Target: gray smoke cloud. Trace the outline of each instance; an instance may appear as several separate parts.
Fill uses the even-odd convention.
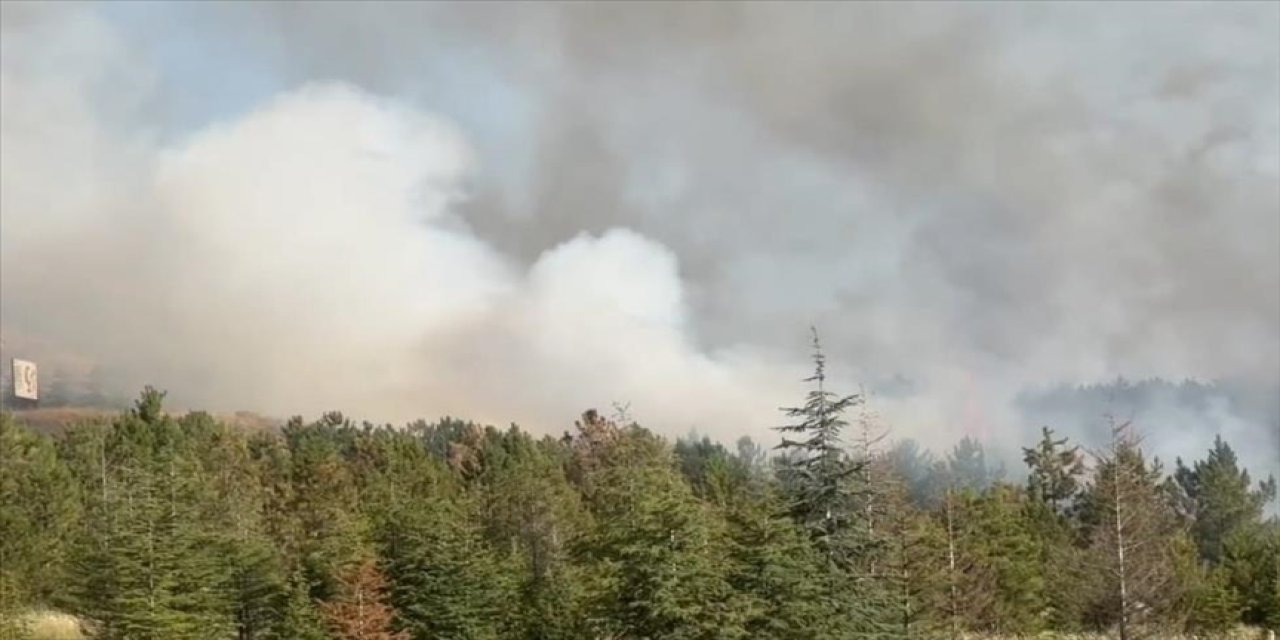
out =
[[[875,406],[901,432],[939,448],[966,432],[1015,449],[1039,428],[1013,399],[1027,387],[1128,377],[1231,379],[1263,395],[1280,393],[1280,9],[1268,3],[992,4],[347,3],[205,4],[127,20],[92,7],[4,6],[3,318],[6,334],[37,337],[119,368],[121,378],[159,382],[190,402],[294,413],[332,408],[387,418],[446,412],[554,429],[582,407],[629,400],[638,417],[670,433],[761,434],[800,390],[806,325],[822,328],[840,384],[882,389]],[[1192,428],[1206,447],[1219,429],[1252,441],[1250,465],[1275,469],[1280,443],[1274,426],[1220,410],[1223,420],[1162,417],[1147,430]],[[207,65],[207,79],[180,76],[140,34],[156,29],[177,34],[201,55],[242,61]],[[224,113],[179,126],[192,103],[240,82],[249,67],[270,87]]]

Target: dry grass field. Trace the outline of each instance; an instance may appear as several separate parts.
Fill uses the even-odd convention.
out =
[[[78,619],[73,616],[56,612],[46,611],[28,613],[25,620],[30,640],[80,640],[86,637],[81,632]]]
[[[38,432],[53,435],[59,434],[72,425],[76,424],[101,420],[109,420],[118,414],[119,410],[111,409],[72,407],[56,407],[14,411],[12,415],[16,421]],[[240,411],[226,414],[213,414],[216,418],[228,425],[251,431],[279,428],[284,422],[251,412]],[[170,412],[176,416],[182,416],[186,411],[176,410]]]

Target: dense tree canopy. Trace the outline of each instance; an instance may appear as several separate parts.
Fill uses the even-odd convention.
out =
[[[747,439],[731,449],[697,436],[670,443],[638,425],[615,422],[588,410],[565,437],[535,437],[515,427],[501,430],[452,419],[397,428],[356,423],[337,412],[263,432],[233,428],[206,414],[169,415],[161,392],[147,388],[131,409],[112,418],[74,425],[56,437],[35,432],[6,414],[0,427],[0,638],[21,637],[21,611],[49,608],[71,612],[96,638],[245,640],[369,638],[552,640],[578,638],[680,639],[939,638],[974,633],[1033,634],[1046,630],[1117,630],[1124,637],[1168,637],[1179,631],[1280,625],[1280,522],[1267,514],[1275,483],[1252,481],[1225,440],[1214,441],[1204,461],[1178,462],[1171,476],[1145,455],[1134,426],[1118,425],[1112,446],[1089,457],[1047,428],[1025,450],[1026,482],[1006,482],[974,439],[939,460],[915,443],[847,447],[845,414],[864,400],[827,389],[822,352],[815,350],[813,389],[800,407],[786,410],[783,445],[772,454]]]

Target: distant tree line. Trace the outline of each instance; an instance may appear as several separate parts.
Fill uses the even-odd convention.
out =
[[[768,451],[746,438],[730,449],[704,438],[668,442],[636,424],[587,411],[563,437],[543,437],[451,419],[396,428],[356,423],[336,412],[309,423],[295,417],[279,432],[240,431],[199,412],[175,418],[163,410],[164,393],[147,388],[130,409],[113,419],[75,425],[56,437],[36,433],[4,416],[0,439],[0,638],[22,638],[21,611],[51,607],[80,616],[92,638],[137,640],[236,639],[693,639],[956,638],[975,633],[1030,635],[1045,631],[1108,631],[1125,640],[1187,632],[1210,634],[1241,624],[1280,629],[1280,521],[1263,517],[1275,481],[1254,482],[1223,439],[1209,444],[1206,458],[1166,468],[1146,456],[1134,425],[1113,422],[1109,446],[1087,453],[1047,428],[1024,450],[1027,481],[1011,483],[970,439],[939,460],[908,440],[893,445],[861,396],[832,392],[815,338],[813,388],[798,406],[784,410],[781,446]]]

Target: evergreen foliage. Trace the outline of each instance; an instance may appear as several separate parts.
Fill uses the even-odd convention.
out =
[[[1276,497],[1276,483],[1274,478],[1269,478],[1253,487],[1248,471],[1239,468],[1235,451],[1218,435],[1205,459],[1188,467],[1179,459],[1173,476],[1181,499],[1180,505],[1191,523],[1202,557],[1213,563],[1220,562],[1225,542],[1236,530],[1259,523],[1265,504]]]
[[[1029,472],[1025,485],[1002,482],[977,441],[964,442],[942,461],[912,442],[879,447],[865,412],[851,438],[847,416],[863,399],[828,391],[826,363],[815,337],[813,390],[792,410],[775,457],[747,439],[731,449],[701,436],[670,443],[636,424],[619,424],[588,410],[564,438],[535,438],[515,427],[501,430],[453,419],[398,428],[359,423],[333,412],[311,423],[295,418],[278,431],[245,433],[204,414],[168,415],[162,392],[146,388],[131,409],[110,420],[75,425],[55,437],[38,434],[2,415],[0,424],[0,639],[23,638],[23,611],[57,608],[78,616],[93,637],[107,640],[560,639],[738,639],[955,638],[983,634],[1030,637],[1045,631],[1114,633],[1124,638],[1169,637],[1184,631],[1212,636],[1240,624],[1274,628],[1280,623],[1280,520],[1264,517],[1274,484],[1253,482],[1221,438],[1202,460],[1178,464],[1171,476],[1145,457],[1133,426],[1115,425],[1113,442],[1086,468],[1078,449],[1046,427],[1023,453]]]
[[[844,412],[863,404],[861,395],[838,395],[826,389],[826,363],[817,332],[812,330],[814,374],[804,380],[813,384],[802,406],[781,409],[794,423],[775,428],[782,434],[777,470],[781,484],[789,498],[788,509],[792,516],[809,534],[815,543],[832,564],[847,568],[857,550],[853,542],[854,495],[856,475],[859,470],[845,451],[842,433],[849,425]]]

